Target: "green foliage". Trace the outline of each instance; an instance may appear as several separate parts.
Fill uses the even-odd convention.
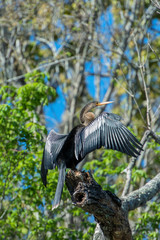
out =
[[[34,82],[30,82],[18,89],[12,86],[1,86],[0,93],[3,103],[0,107],[0,130],[1,134],[0,149],[0,182],[1,208],[0,213],[2,218],[0,222],[1,226],[0,231],[0,235],[2,239],[11,239],[21,239],[31,231],[30,224],[37,225],[37,221],[42,212],[40,208],[43,206],[43,195],[41,194],[43,189],[40,179],[39,172],[43,146],[42,137],[47,132],[44,126],[40,125],[39,121],[39,117],[36,111],[37,107],[48,103],[48,95],[55,99],[55,90],[46,86],[42,81],[42,77],[34,79]],[[28,75],[32,80],[35,73]]]
[[[135,237],[136,240],[142,240],[147,236],[148,238],[146,239],[150,239],[157,240],[159,236],[159,230],[158,232],[160,220],[160,203],[152,202],[147,204],[148,211],[142,213],[140,218],[139,218],[137,223],[136,225],[136,229],[137,233]]]
[[[122,171],[126,168],[127,165],[125,160],[123,158],[121,153],[117,151],[105,150],[104,152],[101,160],[93,160],[85,164],[85,169],[93,171],[93,175],[96,181],[102,186],[104,190],[110,190],[118,194],[119,190],[120,192],[122,188],[122,183],[123,179],[121,175]],[[109,181],[110,177],[112,178],[116,177],[116,181],[112,181],[112,186]],[[118,179],[117,176],[120,176]]]
[[[0,90],[0,94],[3,103],[0,107],[0,130],[1,134],[0,149],[0,207],[0,239],[38,239],[40,235],[42,239],[84,239],[89,240],[94,228],[94,224],[88,222],[88,215],[79,209],[73,208],[72,213],[77,219],[80,215],[83,221],[80,227],[71,226],[70,231],[65,225],[65,220],[63,212],[68,203],[65,199],[69,198],[69,194],[65,187],[63,195],[64,205],[58,209],[53,213],[51,210],[51,206],[58,178],[58,170],[49,172],[47,189],[43,186],[40,175],[40,167],[44,145],[43,136],[47,134],[46,128],[40,122],[40,117],[37,113],[37,108],[44,106],[55,99],[56,94],[54,89],[45,85],[46,74],[37,71],[26,75],[25,80],[26,84],[18,88],[11,86],[2,86]],[[88,233],[84,234],[84,229],[88,229]]]
[[[132,184],[135,186],[137,182],[139,182],[142,178],[147,179],[147,175],[146,172],[142,169],[138,169],[135,167],[132,172]]]

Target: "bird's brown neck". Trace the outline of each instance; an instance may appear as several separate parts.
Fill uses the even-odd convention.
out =
[[[83,124],[83,125],[88,126],[95,118],[95,117],[94,113],[90,112],[87,112],[85,115],[85,120]]]
[[[96,103],[98,102],[90,102],[92,103],[88,103],[81,111],[80,116],[80,120],[82,124],[86,126],[92,121],[96,118],[95,117],[94,113],[90,112],[89,111],[95,107],[96,107]]]

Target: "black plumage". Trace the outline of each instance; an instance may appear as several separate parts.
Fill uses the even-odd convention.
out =
[[[142,145],[136,138],[121,122],[121,117],[115,114],[111,113],[104,112],[95,118],[94,114],[88,111],[98,106],[110,103],[110,102],[101,103],[95,102],[88,103],[81,111],[80,118],[81,124],[73,128],[68,135],[59,134],[52,130],[48,135],[43,155],[42,163],[41,168],[41,175],[44,186],[47,183],[46,178],[48,169],[54,169],[57,165],[59,170],[59,174],[58,183],[56,191],[53,205],[53,209],[59,205],[64,184],[65,178],[65,172],[66,168],[74,169],[79,162],[83,160],[86,155],[94,150],[102,147],[103,146],[108,149],[116,150],[134,157],[137,157],[142,149]]]

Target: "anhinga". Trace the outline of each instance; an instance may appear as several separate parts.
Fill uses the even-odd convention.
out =
[[[59,134],[52,130],[50,132],[47,138],[43,154],[41,169],[41,174],[42,180],[45,186],[47,182],[46,178],[48,169],[53,169],[58,165],[59,173],[58,182],[53,205],[53,209],[59,205],[64,184],[65,178],[65,174],[66,168],[74,169],[79,162],[83,160],[86,155],[94,150],[102,147],[103,146],[108,149],[116,150],[134,157],[136,157],[141,153],[137,150],[142,150],[142,145],[136,138],[120,121],[121,117],[115,114],[111,113],[104,112],[95,118],[94,112],[88,112],[95,107],[107,104],[112,102],[104,102],[100,103],[95,101],[89,103],[81,110],[80,117],[81,124],[73,128],[68,135]]]

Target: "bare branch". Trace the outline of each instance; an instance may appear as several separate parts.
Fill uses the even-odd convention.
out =
[[[93,239],[94,240],[107,240],[104,236],[104,235],[101,229],[99,224],[97,223],[94,234]]]
[[[76,56],[72,56],[72,57],[65,58],[58,60],[54,60],[56,61],[46,63],[41,65],[41,66],[35,68],[28,72],[29,73],[31,73],[37,70],[41,70],[40,69],[55,65],[56,65],[63,62],[68,61],[75,59],[76,59]],[[8,79],[7,82],[17,81],[18,80],[22,78],[24,78],[26,73],[25,74],[15,77]]]
[[[139,189],[135,191],[130,193],[130,194],[123,198],[122,199],[122,205],[124,210],[126,211],[130,211],[135,209],[143,205],[148,201],[152,199],[156,194],[160,192],[160,173],[153,178],[153,179],[147,183],[142,187]]]
[[[121,88],[123,88],[130,96],[131,97],[132,97],[137,107],[141,117],[144,123],[145,123],[145,120],[142,113],[140,108],[135,97],[130,88],[129,89],[128,91],[121,83]],[[120,84],[118,79],[116,78],[115,77],[116,82],[118,82]]]
[[[77,97],[79,90],[81,84],[83,79],[83,75],[85,63],[86,58],[88,50],[89,44],[89,42],[87,42],[84,47],[82,53],[82,48],[79,47],[78,51],[77,49],[77,55],[78,55],[76,64],[75,65],[75,72],[73,78],[74,80],[72,86],[73,86],[72,93],[71,101],[70,106],[70,114],[69,125],[69,129],[70,131],[73,127],[73,123],[76,106]]]
[[[150,5],[143,15],[141,19],[141,21],[139,21],[139,23],[130,36],[130,38],[131,38],[141,31],[141,30],[144,31],[144,26],[147,27],[147,23],[150,22],[151,18],[152,20],[153,15],[156,11],[156,7],[151,5]]]
[[[160,136],[156,135],[153,131],[150,131],[150,134],[155,141],[156,143],[160,144]]]
[[[160,9],[160,3],[156,0],[155,1],[151,0],[151,1],[154,5],[156,8]],[[159,11],[158,13],[160,13]]]
[[[123,172],[126,173],[126,181],[125,185],[122,195],[123,198],[129,191],[130,186],[132,175],[132,170],[135,165],[136,160],[137,160],[136,158],[132,158],[131,161],[128,166]],[[142,145],[144,146],[144,145],[148,138],[150,134],[150,130],[146,130],[144,134],[141,141]]]
[[[159,62],[160,60],[160,58],[156,52],[153,48],[149,42],[148,45],[149,47],[155,55],[157,58]]]
[[[134,36],[134,41],[136,48],[138,56],[139,64],[141,65],[139,65],[141,76],[143,82],[144,90],[146,98],[147,104],[147,126],[149,130],[151,127],[151,116],[150,118],[151,114],[150,113],[151,109],[150,102],[148,94],[148,89],[147,91],[146,83],[144,77],[143,69],[144,63],[142,65],[141,60],[140,53],[138,47],[135,37]]]
[[[152,118],[152,124],[154,122],[155,123],[157,119],[156,114],[157,116],[160,110],[160,103],[159,105],[154,113],[153,117]]]

